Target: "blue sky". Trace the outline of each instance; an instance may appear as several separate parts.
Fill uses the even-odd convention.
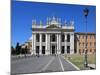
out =
[[[85,6],[83,5],[74,5],[64,4],[46,3],[34,2],[30,2],[16,1],[12,1],[11,10],[11,25],[12,29],[11,32],[12,45],[15,46],[18,41],[21,44],[25,42],[31,37],[32,33],[31,29],[32,25],[32,19],[36,19],[38,24],[39,24],[39,21],[42,20],[44,25],[46,25],[46,18],[49,17],[55,16],[62,19],[62,21],[66,19],[67,21],[68,22],[73,19],[75,24],[75,32],[85,32],[85,18],[83,14],[83,10]],[[87,31],[90,32],[96,32],[96,7],[94,6],[88,6],[89,11],[87,27],[88,28]]]

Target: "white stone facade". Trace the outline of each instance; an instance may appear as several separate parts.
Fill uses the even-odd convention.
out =
[[[40,22],[40,25],[38,25],[36,24],[36,20],[33,20],[32,25],[32,49],[31,51],[33,52],[30,52],[34,55],[38,55],[36,54],[42,55],[46,55],[61,54],[73,54],[74,52],[74,23],[72,20],[69,24],[65,23],[62,25],[60,19],[53,17],[50,19],[51,18],[47,19],[47,24],[45,25],[42,24],[42,22]]]

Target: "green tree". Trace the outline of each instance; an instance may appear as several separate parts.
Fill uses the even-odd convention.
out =
[[[19,42],[17,42],[16,47],[16,54],[20,54],[21,52],[21,45],[20,47]]]
[[[15,50],[13,46],[11,46],[11,54],[14,55],[15,54]]]

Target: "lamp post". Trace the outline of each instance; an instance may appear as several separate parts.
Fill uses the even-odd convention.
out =
[[[89,12],[88,8],[86,8],[83,10],[86,21],[85,20],[86,26],[86,39],[85,43],[86,43],[85,49],[84,62],[84,67],[88,67],[87,54],[87,17]]]

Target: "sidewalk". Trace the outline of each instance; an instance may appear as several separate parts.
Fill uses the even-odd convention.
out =
[[[88,67],[90,67],[90,69],[96,69],[96,65],[94,64],[88,64]]]
[[[33,56],[30,54],[26,54],[26,56],[23,54],[19,54],[21,55],[11,55],[11,59],[18,59],[28,57]]]

